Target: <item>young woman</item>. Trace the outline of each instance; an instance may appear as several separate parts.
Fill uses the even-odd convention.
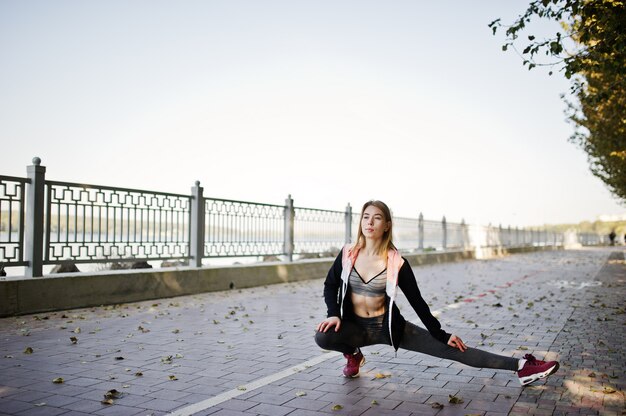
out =
[[[522,386],[553,374],[560,365],[555,361],[543,362],[528,354],[521,360],[467,347],[458,336],[445,332],[438,321],[431,313],[418,288],[414,274],[407,260],[401,257],[392,242],[392,220],[389,208],[382,201],[368,201],[362,208],[356,244],[344,247],[329,271],[324,284],[324,297],[328,309],[327,318],[317,325],[315,340],[321,348],[342,352],[348,361],[342,373],[347,377],[357,377],[365,359],[359,347],[377,344],[388,344],[396,349],[401,348],[457,361],[473,367],[503,369],[516,371]],[[405,320],[395,303],[398,286],[428,330],[423,329]]]

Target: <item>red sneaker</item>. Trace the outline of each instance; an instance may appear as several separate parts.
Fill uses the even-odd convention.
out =
[[[517,372],[521,385],[527,385],[552,374],[558,370],[560,364],[556,361],[548,361],[548,362],[537,360],[532,354],[527,354],[523,357],[527,360],[522,369]]]
[[[360,350],[355,354],[344,354],[344,356],[347,360],[347,363],[343,370],[344,377],[356,377],[359,375],[360,367],[365,364],[365,358]]]

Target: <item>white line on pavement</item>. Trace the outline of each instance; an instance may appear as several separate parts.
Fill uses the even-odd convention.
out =
[[[313,358],[307,361],[282,371],[256,380],[242,385],[235,389],[230,390],[211,398],[180,409],[170,413],[170,416],[189,416],[246,393],[257,389],[301,371],[312,366],[319,364],[329,359],[342,355],[337,352],[329,352]]]

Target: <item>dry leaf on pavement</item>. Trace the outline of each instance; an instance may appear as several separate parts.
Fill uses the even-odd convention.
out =
[[[459,404],[464,402],[464,400],[460,397],[458,397],[454,395],[449,395],[449,402],[453,404]]]

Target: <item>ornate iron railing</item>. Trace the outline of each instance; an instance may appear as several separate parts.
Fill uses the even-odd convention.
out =
[[[393,224],[393,237],[394,245],[400,250],[406,251],[419,249],[419,220],[414,218],[399,217],[395,217]]]
[[[25,204],[25,190],[29,179],[7,176],[0,176],[0,263],[17,266],[23,266],[28,264],[24,260],[24,226]]]
[[[192,266],[201,266],[203,259],[216,257],[281,256],[288,259],[334,255],[345,242],[355,241],[361,214],[353,212],[349,204],[344,212],[295,206],[289,195],[284,206],[204,197],[199,182],[192,188],[191,195],[186,195],[45,180],[45,169],[36,157],[28,168],[28,178],[0,176],[0,266],[26,266],[26,276],[42,276],[42,265],[59,264],[68,258],[77,263],[96,263],[120,261],[188,260]],[[424,220],[421,214],[418,218],[394,217],[394,242],[399,249],[405,252],[476,248],[492,246],[544,246],[564,244],[564,234],[540,230],[468,225],[464,223],[448,223],[444,217],[441,221]],[[575,242],[585,244],[606,244],[607,238],[594,234],[580,234],[573,237]]]
[[[73,183],[46,181],[46,212],[44,264],[58,264],[68,257],[77,263],[109,262],[122,259],[145,260],[183,259],[189,257],[189,228],[190,196],[183,195]]]
[[[262,204],[250,202],[209,198],[205,198],[205,224],[204,257],[234,257],[283,255],[284,233],[284,207],[279,205]]]
[[[337,253],[346,241],[346,212],[309,208],[296,207],[294,210],[295,214],[294,227],[294,254],[307,256],[328,253],[326,254]]]

